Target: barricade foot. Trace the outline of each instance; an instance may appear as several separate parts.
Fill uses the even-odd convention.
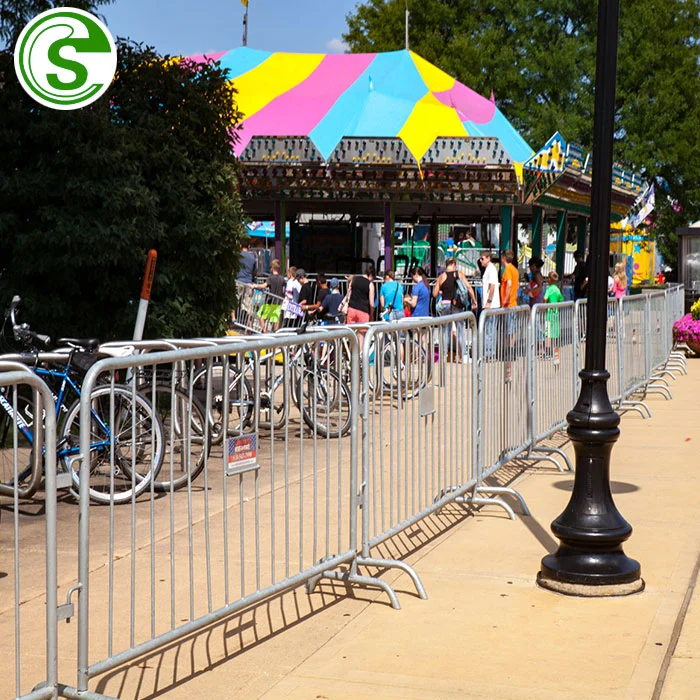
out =
[[[325,578],[350,584],[356,584],[367,587],[377,587],[383,590],[388,596],[390,600],[392,608],[399,610],[401,609],[398,599],[394,590],[388,583],[377,578],[364,576],[354,573],[347,571],[328,571],[315,577],[307,582],[307,592],[311,593],[320,579]]]
[[[560,472],[569,471],[573,471],[573,466],[569,458],[560,448],[540,446],[540,447],[535,446],[531,448],[526,457],[529,460],[548,460],[554,463]],[[551,455],[537,456],[532,455],[532,452],[554,453],[560,456],[565,461],[566,469],[556,460]]]
[[[504,509],[508,515],[509,518],[513,521],[517,519],[514,512],[510,506],[499,498],[490,498],[474,496],[469,497],[464,497],[461,502],[479,505],[493,505],[498,506]]]
[[[60,684],[57,685],[58,695],[73,700],[118,700],[118,699],[98,693],[87,690],[81,691],[73,687]]]
[[[523,515],[529,516],[532,514],[520,493],[514,489],[507,487],[482,485],[475,487],[474,496],[475,496],[479,493],[489,493],[510,494],[517,498],[520,503]],[[515,519],[514,513],[512,518]]]
[[[653,417],[652,413],[647,405],[643,401],[629,400],[624,400],[620,402],[619,410],[634,410],[640,413],[644,419]]]
[[[419,577],[413,568],[409,565],[402,561],[379,558],[365,557],[358,557],[357,564],[363,566],[371,566],[387,568],[397,568],[405,572],[412,580],[419,596],[422,600],[427,600],[428,596]]]
[[[658,394],[663,396],[667,400],[672,400],[673,398],[672,394],[667,387],[663,386],[651,385],[647,387],[645,394]]]

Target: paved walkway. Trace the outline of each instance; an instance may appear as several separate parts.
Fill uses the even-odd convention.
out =
[[[356,589],[351,596],[331,582],[320,587],[321,593],[308,598],[302,589],[274,600],[201,639],[194,639],[173,672],[152,685],[150,678],[153,661],[142,664],[136,694],[129,690],[123,698],[164,693],[170,698],[219,697],[334,700],[368,698],[529,700],[535,697],[555,697],[561,700],[600,698],[636,700],[696,700],[700,695],[700,590],[694,588],[700,562],[700,360],[689,360],[689,374],[672,383],[673,401],[650,397],[653,419],[645,420],[632,412],[623,417],[621,438],[613,451],[612,486],[619,509],[635,528],[625,551],[641,561],[646,591],[628,598],[586,599],[568,598],[539,589],[534,583],[541,557],[556,546],[548,526],[567,504],[573,478],[545,466],[528,470],[516,483],[533,513],[512,523],[498,508],[467,515],[457,509],[427,521],[389,546],[404,555],[420,574],[430,599],[418,600],[406,576],[386,573],[399,592],[402,611],[393,610],[383,595]],[[116,675],[101,688],[106,692],[119,690]],[[135,682],[133,666],[123,691]]]
[[[499,508],[486,508],[472,514],[454,506],[402,534],[374,554],[402,557],[416,568],[430,599],[419,600],[407,576],[391,571],[382,574],[397,590],[403,610],[392,610],[385,595],[374,590],[346,589],[341,583],[323,582],[311,597],[302,588],[277,597],[91,683],[91,688],[121,698],[240,698],[342,700],[346,698],[399,699],[530,700],[537,697],[577,700],[596,698],[636,700],[697,700],[700,696],[700,589],[694,589],[700,561],[700,359],[689,360],[689,374],[672,383],[673,402],[656,395],[648,400],[655,417],[645,420],[633,412],[623,417],[621,438],[613,452],[613,489],[619,509],[635,528],[625,552],[641,561],[646,590],[628,598],[578,599],[539,590],[534,581],[543,555],[557,547],[548,525],[566,506],[574,479],[544,463],[518,476],[516,485],[533,514],[511,522]],[[516,467],[504,470],[517,476]]]

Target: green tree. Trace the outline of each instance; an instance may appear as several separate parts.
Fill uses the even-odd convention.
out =
[[[4,42],[6,46],[14,46],[19,35],[26,24],[35,16],[47,10],[67,5],[62,0],[0,0],[0,48]],[[71,0],[70,7],[87,11],[94,12],[102,5],[111,4],[115,0]]]
[[[538,149],[557,129],[568,140],[592,149],[593,97],[597,11],[596,0],[411,0],[411,49],[487,97],[493,88],[497,105],[532,146]],[[696,136],[700,117],[700,43],[700,0],[627,0],[621,4],[616,111],[616,160],[643,174],[648,181],[655,181],[681,208],[681,216],[688,220],[700,217],[700,140]],[[347,17],[348,31],[343,37],[353,51],[386,51],[404,48],[405,0],[365,0]],[[656,234],[669,239],[678,214],[665,200],[657,211]],[[671,244],[665,253],[675,258]]]
[[[69,112],[44,109],[25,94],[15,77],[10,53],[0,54],[0,230],[0,298],[5,305],[16,292],[24,298],[25,317],[35,329],[55,335],[95,335],[103,339],[131,337],[147,251],[154,247],[158,252],[158,262],[146,330],[148,336],[192,336],[220,332],[235,297],[235,275],[243,226],[235,160],[231,147],[239,117],[233,87],[218,64],[199,65],[161,57],[152,50],[119,41],[117,74],[109,92],[89,107]]]

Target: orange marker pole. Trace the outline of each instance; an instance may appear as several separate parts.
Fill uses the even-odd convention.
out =
[[[150,298],[155,272],[157,257],[157,250],[151,249],[148,253],[141,293],[135,326],[133,340],[142,340],[148,305]]]

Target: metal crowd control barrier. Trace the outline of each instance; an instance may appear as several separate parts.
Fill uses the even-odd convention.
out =
[[[477,337],[474,314],[464,312],[438,318],[417,318],[371,325],[366,333],[362,355],[362,472],[360,490],[362,521],[361,553],[356,560],[356,565],[400,568],[411,576],[421,598],[426,597],[422,584],[412,568],[401,561],[370,556],[373,548],[452,502],[472,501],[465,495],[476,486],[476,364],[471,355]],[[400,607],[395,594],[388,584],[383,584],[394,608]]]
[[[561,450],[541,444],[563,427],[566,414],[575,402],[586,343],[586,301],[483,311],[478,326],[472,313],[293,332],[256,336],[130,342],[132,356],[103,359],[90,369],[83,383],[80,416],[78,581],[68,594],[77,593],[78,606],[56,606],[56,435],[53,411],[33,406],[33,415],[45,415],[46,557],[46,679],[32,691],[23,681],[31,669],[24,662],[24,618],[19,601],[21,562],[32,553],[21,551],[20,489],[5,490],[14,513],[15,593],[15,695],[24,698],[97,698],[88,689],[89,679],[167,645],[269,597],[305,583],[310,593],[322,578],[383,589],[396,609],[400,604],[392,587],[378,577],[360,574],[361,567],[399,568],[411,577],[421,598],[427,595],[416,572],[401,560],[371,556],[379,545],[450,503],[495,504],[516,517],[501,495],[515,495],[529,515],[522,497],[496,474],[513,459],[553,459]],[[685,367],[684,358],[672,352],[671,323],[682,304],[682,288],[670,288],[661,293],[609,302],[606,357],[611,374],[610,396],[620,408]],[[95,387],[113,386],[117,375],[156,408],[150,422],[163,426],[164,461],[137,475],[132,462],[150,449],[133,435],[126,454],[109,453],[109,487],[104,507],[92,505],[94,455],[90,451]],[[77,617],[77,679],[74,687],[57,682],[57,619]],[[0,387],[25,386],[52,407],[51,391],[34,375],[15,364],[0,364]],[[21,431],[14,427],[0,445],[0,456],[10,455],[14,475],[30,457],[19,448]],[[116,508],[114,481],[128,479],[132,486],[130,499]],[[1,393],[10,406],[19,399],[13,387]],[[135,486],[143,479],[147,487],[137,499]],[[223,447],[211,450],[216,433]],[[12,585],[0,577],[0,592]]]
[[[12,527],[0,527],[0,550],[3,554],[3,568],[10,574],[0,579],[0,595],[7,606],[0,618],[5,643],[0,654],[7,682],[14,675],[13,697],[29,700],[41,700],[57,697],[58,670],[57,535],[56,512],[56,426],[53,397],[47,386],[29,370],[14,363],[0,362],[0,401],[3,410],[0,431],[0,465],[3,483],[0,492],[0,509],[11,514]],[[20,476],[28,469],[32,471],[31,482],[43,476],[45,515],[45,550],[38,544],[35,535],[25,543],[23,523],[28,518],[20,511],[19,502],[27,493],[20,484]],[[43,624],[41,614],[31,613],[23,603],[41,593],[46,596]],[[46,677],[37,685],[37,675],[42,664],[42,654]],[[30,424],[31,416],[45,416],[42,431],[38,421]],[[32,432],[32,442],[24,434],[28,426]]]
[[[560,448],[540,446],[540,442],[550,437],[565,427],[567,414],[575,404],[578,390],[577,356],[580,339],[577,308],[572,301],[559,304],[537,304],[532,307],[529,326],[528,347],[529,362],[528,383],[528,416],[530,442],[529,457],[534,452],[557,454],[563,459],[569,470],[573,468],[567,456]]]
[[[618,330],[621,324],[619,300],[610,298],[607,303],[606,346],[606,367],[610,376],[606,386],[611,404],[618,405],[622,399],[620,354],[618,344]],[[578,346],[576,371],[577,379],[577,394],[580,389],[580,381],[577,374],[583,369],[585,363],[587,328],[587,299],[580,299],[575,302],[578,333]]]
[[[510,487],[487,484],[485,480],[508,462],[526,452],[531,444],[526,417],[528,411],[527,388],[528,365],[529,307],[516,307],[483,311],[479,320],[478,337],[479,388],[477,484],[475,488],[474,503],[493,503],[504,507],[511,518],[515,517],[513,511],[506,503],[495,497],[479,498],[476,494],[485,493],[497,494],[510,493],[520,500],[524,512],[529,515],[529,510],[519,493]]]
[[[357,528],[357,459],[359,363],[356,335],[348,328],[336,328],[301,336],[294,334],[240,338],[226,344],[102,360],[90,369],[84,380],[80,417],[80,508],[78,610],[78,687],[61,689],[66,696],[85,697],[89,679],[181,638],[272,595],[282,592],[355,560]],[[223,454],[216,458],[205,449],[214,427],[207,421],[185,426],[184,448],[188,450],[197,442],[204,463],[196,484],[186,471],[186,485],[179,493],[168,487],[164,498],[155,499],[154,479],[141,499],[121,507],[94,507],[90,501],[90,394],[98,378],[129,369],[134,390],[139,376],[152,378],[139,388],[147,397],[156,394],[158,370],[178,366],[182,371],[170,374],[171,389],[178,389],[191,410],[182,412],[184,424],[193,410],[198,372],[200,395],[212,403],[217,375],[224,395],[219,404],[219,428],[226,427]],[[345,384],[323,359],[332,347],[337,355],[343,342],[351,351],[349,384]],[[177,457],[172,449],[156,477],[173,483]],[[91,567],[90,552],[108,551],[105,567]]]
[[[280,326],[291,327],[298,327],[302,324],[304,315],[297,304],[291,304],[285,298],[276,296],[265,289],[257,289],[250,285],[237,282],[237,303],[232,320],[233,326],[249,333],[263,333],[277,330]]]

